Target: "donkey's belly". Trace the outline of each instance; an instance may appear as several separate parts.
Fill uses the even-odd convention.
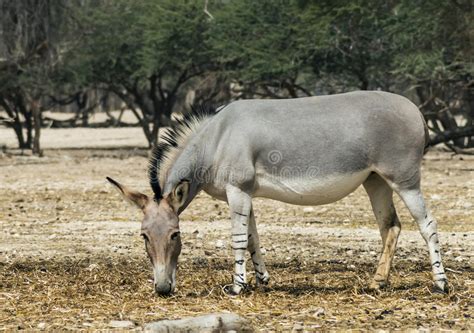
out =
[[[298,205],[320,205],[334,202],[346,196],[352,192],[363,183],[371,172],[368,168],[367,170],[360,171],[348,174],[336,174],[324,176],[303,177],[287,177],[277,176],[266,173],[259,173],[256,180],[257,186],[253,196],[258,197],[263,197]]]

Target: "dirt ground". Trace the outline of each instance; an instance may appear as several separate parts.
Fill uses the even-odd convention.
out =
[[[146,178],[147,152],[143,149],[120,149],[116,145],[131,146],[142,139],[133,130],[119,135],[124,137],[111,149],[107,132],[80,131],[73,133],[46,131],[45,158],[22,156],[8,149],[0,157],[0,329],[107,329],[111,320],[131,320],[139,331],[147,322],[222,311],[235,312],[249,319],[259,331],[354,329],[437,329],[474,330],[474,157],[432,152],[427,155],[423,165],[423,187],[427,200],[439,222],[440,238],[451,289],[448,295],[433,293],[427,249],[412,219],[397,197],[396,204],[402,223],[402,232],[392,271],[390,286],[379,294],[366,290],[377,263],[381,242],[366,194],[362,188],[337,203],[316,207],[300,207],[264,199],[255,199],[257,223],[271,279],[270,285],[263,289],[255,289],[237,298],[230,298],[223,293],[222,287],[231,281],[233,261],[230,246],[230,226],[227,205],[202,193],[181,216],[183,251],[180,258],[176,293],[171,297],[164,298],[153,295],[151,269],[139,234],[141,213],[124,202],[114,189],[105,182],[105,175],[150,194]],[[97,142],[97,149],[71,149],[93,140]],[[0,131],[0,143],[8,135]],[[7,146],[15,143],[10,137]]]

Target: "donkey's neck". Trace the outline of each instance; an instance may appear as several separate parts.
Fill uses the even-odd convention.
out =
[[[211,146],[206,143],[205,135],[196,134],[194,137],[189,140],[185,147],[180,150],[179,154],[175,159],[173,163],[169,168],[163,183],[163,195],[165,196],[171,192],[181,181],[185,180],[190,182],[191,187],[190,196],[193,197],[201,190],[207,178],[206,176],[210,167],[212,162],[206,157],[211,155],[207,150]]]

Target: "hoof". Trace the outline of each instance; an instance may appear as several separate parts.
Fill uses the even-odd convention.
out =
[[[369,289],[375,291],[379,291],[387,286],[387,281],[381,280],[372,280],[372,281],[369,286]]]
[[[232,285],[227,285],[223,287],[223,292],[229,296],[237,296],[249,290],[249,288],[248,284],[241,284],[243,285],[237,284],[230,284]]]
[[[449,291],[449,287],[447,279],[443,279],[435,281],[435,287],[434,291],[440,293],[447,294]]]
[[[265,286],[269,284],[270,276],[268,272],[266,272],[262,275],[256,272],[256,285],[259,286]]]

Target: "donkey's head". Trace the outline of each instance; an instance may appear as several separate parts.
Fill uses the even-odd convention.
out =
[[[126,200],[132,203],[138,207],[143,211],[144,216],[141,228],[141,234],[144,238],[146,251],[152,263],[154,272],[154,288],[157,293],[163,295],[167,295],[174,291],[176,280],[175,278],[178,258],[181,251],[181,243],[178,214],[180,207],[182,207],[188,196],[189,186],[189,182],[185,181],[180,182],[169,195],[162,198],[158,201],[139,192],[131,190],[112,179],[107,176],[107,180],[117,188]]]

